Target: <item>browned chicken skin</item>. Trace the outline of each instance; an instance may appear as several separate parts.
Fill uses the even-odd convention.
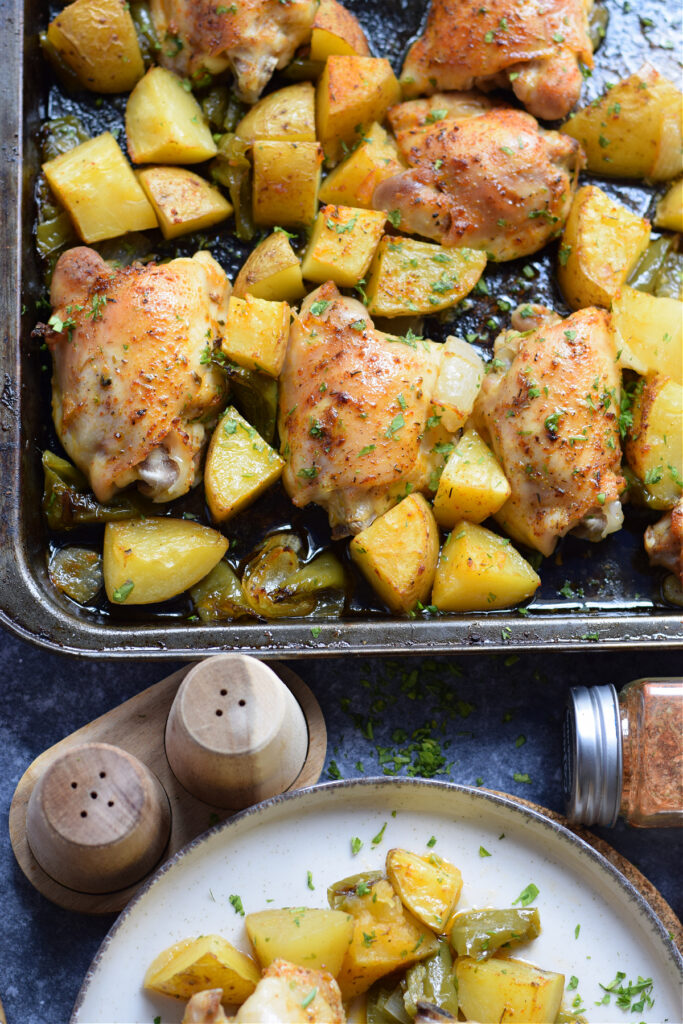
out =
[[[400,211],[400,229],[436,240],[445,245],[484,249],[495,260],[506,260],[535,252],[561,231],[571,205],[573,180],[582,160],[580,147],[567,136],[540,129],[533,116],[511,109],[496,109],[464,120],[442,120],[429,127],[398,131],[398,144],[410,168],[382,182],[375,191],[372,205],[377,209]]]
[[[229,4],[218,4],[213,0],[151,0],[151,14],[161,46],[158,59],[162,65],[183,76],[206,72],[217,74],[230,67],[234,73],[239,94],[247,102],[255,102],[276,69],[284,67],[291,59],[297,47],[309,39],[317,7],[316,0],[247,0]]]
[[[621,454],[618,428],[620,377],[609,313],[589,307],[563,320],[550,316],[545,324],[528,333],[507,332],[496,338],[494,363],[485,379],[474,410],[474,422],[499,459],[513,492],[495,518],[513,538],[535,548],[547,556],[553,551],[558,539],[572,530],[593,541],[620,527],[623,519],[619,497],[625,483],[620,473]]]
[[[644,537],[644,545],[651,565],[661,566],[669,570],[676,576],[683,588],[683,498],[656,523],[647,527]]]
[[[478,0],[432,0],[425,32],[410,49],[403,68],[401,79],[404,95],[411,96],[443,90],[467,90],[475,86],[482,88],[511,87],[530,112],[539,118],[553,120],[566,116],[578,100],[582,83],[581,62],[589,68],[593,66],[592,48],[588,34],[587,12],[592,4],[586,0],[528,0],[514,5],[508,0],[490,0],[484,5]]]
[[[115,271],[92,249],[80,247],[66,251],[59,259],[52,279],[51,294],[54,315],[45,337],[54,359],[53,388],[53,416],[58,436],[70,457],[88,477],[98,501],[107,501],[118,490],[136,481],[153,500],[166,501],[186,493],[199,477],[199,464],[208,426],[215,420],[225,396],[222,374],[203,356],[211,339],[219,336],[226,319],[230,284],[224,272],[206,251],[159,266],[138,264]]]

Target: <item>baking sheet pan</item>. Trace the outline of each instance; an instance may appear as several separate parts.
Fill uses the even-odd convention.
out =
[[[642,532],[653,516],[630,510],[625,528],[597,546],[567,537],[541,568],[542,587],[525,615],[516,610],[407,619],[386,616],[366,593],[359,596],[354,610],[340,620],[300,620],[208,626],[187,621],[189,605],[175,602],[151,617],[146,609],[83,610],[53,589],[47,575],[46,551],[49,540],[40,510],[42,489],[41,450],[53,441],[49,420],[49,378],[44,355],[30,335],[37,318],[35,303],[44,290],[33,242],[33,189],[39,161],[38,130],[45,117],[75,111],[93,133],[122,125],[125,96],[98,108],[95,96],[64,99],[39,53],[38,32],[47,22],[47,11],[34,0],[4,0],[0,52],[4,80],[0,90],[1,147],[0,240],[2,247],[0,286],[3,338],[0,355],[0,621],[24,639],[72,654],[115,657],[193,657],[231,648],[260,656],[300,657],[357,653],[412,653],[558,647],[683,646],[682,611],[666,603],[661,596],[662,573],[649,569],[642,548]],[[611,16],[605,41],[596,56],[596,69],[584,86],[582,103],[600,94],[607,83],[628,75],[646,60],[679,83],[681,16],[679,4],[645,0],[636,6],[622,0],[605,4]],[[491,295],[453,322],[429,322],[430,337],[480,330],[487,315],[503,327],[506,321],[495,301],[502,296],[515,302],[542,299],[564,309],[551,276],[554,248],[526,260],[487,269]],[[422,0],[349,0],[378,54],[387,54],[397,70],[408,42],[417,34],[426,9]],[[599,184],[640,215],[652,215],[657,192],[625,181]],[[208,235],[208,246],[233,276],[248,248],[218,231]],[[305,527],[312,546],[325,542],[324,516],[308,512]],[[256,505],[249,517],[253,523],[273,512]],[[280,526],[295,512],[282,506]],[[531,280],[520,272],[524,263],[534,270]],[[197,247],[181,240],[180,252]]]

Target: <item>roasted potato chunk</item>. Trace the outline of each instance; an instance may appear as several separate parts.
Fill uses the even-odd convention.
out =
[[[381,122],[388,108],[400,99],[400,87],[387,59],[374,57],[333,55],[328,58],[323,74],[318,83],[316,98],[316,119],[318,135],[323,147],[327,161],[332,164],[337,162],[343,154],[345,146],[349,147],[360,141],[364,133],[364,126],[369,126],[373,122]]]
[[[268,910],[246,915],[245,926],[261,966],[265,968],[278,958],[312,969],[324,970],[337,977],[353,935],[354,923],[351,915],[337,910],[315,909],[300,907]]]
[[[236,135],[250,142],[259,141],[316,142],[315,119],[315,91],[311,82],[300,82],[276,91],[260,99],[239,122],[235,130]]]
[[[290,310],[287,302],[274,302],[247,295],[244,299],[231,296],[229,300],[228,315],[225,333],[221,343],[222,350],[229,359],[247,369],[260,371],[274,377],[278,377],[284,361],[289,334]]]
[[[172,167],[150,167],[137,172],[137,177],[154,209],[164,238],[170,239],[194,231],[205,229],[229,217],[234,209],[219,191],[198,175],[185,168]]]
[[[277,142],[265,141],[255,143],[253,147],[254,169],[252,199],[254,223],[262,225],[276,225],[289,227],[305,226],[313,222],[317,209],[317,200],[321,174],[322,152],[318,142]]]
[[[56,157],[43,165],[43,170],[50,186],[71,217],[80,238],[88,243],[114,238],[132,231],[141,231],[157,226],[157,218],[151,205],[111,132],[106,132]]]
[[[564,230],[557,273],[558,282],[571,308],[575,310],[594,305],[609,308],[613,297],[626,280],[647,247],[650,234],[650,222],[637,216],[612,200],[596,186],[588,185],[577,190]]]
[[[253,427],[232,407],[228,407],[213,433],[206,459],[204,482],[206,498],[213,519],[218,522],[228,519],[254,500],[280,477],[284,464],[279,454],[266,444]]]
[[[527,963],[508,958],[477,961],[466,956],[456,960],[456,974],[460,1007],[467,1020],[475,1020],[484,1024],[497,1024],[501,1021],[512,1024],[548,1024],[555,1021],[561,1005],[565,982],[564,975],[542,970]]]
[[[260,979],[260,973],[254,960],[238,950],[219,935],[205,935],[198,938],[182,940],[162,952],[147,969],[143,984],[145,989],[185,1000],[190,999],[196,992],[206,989],[222,989],[222,1002],[227,1004],[243,1002],[254,990]]]
[[[656,227],[679,232],[683,232],[683,179],[679,179],[669,190],[663,198],[657,205],[654,223]]]
[[[511,493],[511,488],[497,459],[475,430],[471,428],[465,431],[449,457],[440,479],[434,502],[434,515],[439,525],[444,529],[452,529],[459,520],[464,519],[472,523],[480,523],[500,509]]]
[[[372,199],[375,189],[382,181],[403,170],[405,166],[394,139],[375,121],[364,135],[363,140],[348,157],[329,173],[320,186],[319,201],[329,204],[343,205],[373,209]]]
[[[116,93],[130,91],[145,72],[134,24],[127,4],[122,0],[76,0],[61,11],[48,26],[47,38],[65,64],[73,70],[84,88],[100,93]]]
[[[579,141],[585,150],[590,171],[606,176],[646,178],[656,181],[669,180],[683,171],[682,141],[683,127],[683,96],[678,88],[647,63],[635,74],[611,87],[599,100],[593,102],[570,118],[561,130]]]
[[[386,213],[343,206],[325,206],[318,213],[310,240],[302,261],[302,274],[305,279],[321,283],[331,280],[341,287],[353,287],[364,277],[379,243],[386,219]]]
[[[108,523],[105,528],[103,558],[103,576],[108,599],[115,604],[139,605],[165,601],[187,590],[209,573],[226,552],[229,541],[218,532],[191,520],[151,517],[147,519]]]
[[[201,162],[216,155],[217,148],[202,110],[192,93],[187,91],[178,77],[162,67],[152,67],[138,83],[128,98],[125,116],[126,135],[129,154],[133,163],[191,164]]]
[[[454,305],[472,290],[483,273],[487,260],[483,252],[466,249],[455,249],[398,236],[384,236],[371,266],[366,290],[369,312],[374,315],[392,317],[410,315],[416,313],[434,313]]]
[[[243,265],[235,281],[232,294],[236,297],[242,298],[249,294],[257,298],[273,301],[297,302],[305,293],[301,270],[301,262],[293,250],[286,233],[282,231],[275,231],[256,246]]]
[[[310,48],[310,57],[312,61],[325,62],[330,55],[351,55],[370,56],[370,51],[363,31],[354,14],[335,0],[320,0],[320,4],[314,20]]]
[[[355,536],[350,543],[351,557],[389,608],[396,612],[405,613],[413,609],[417,602],[427,602],[432,585],[438,558],[438,529],[431,508],[421,494],[411,494],[397,505],[379,517],[368,527]]]
[[[432,603],[442,611],[475,611],[511,607],[532,596],[540,584],[540,579],[533,569],[508,540],[478,525],[461,521],[454,526],[442,549],[437,567],[432,594]]]
[[[459,898],[462,887],[462,878],[460,870],[433,852],[423,857],[402,849],[392,849],[386,857],[386,869],[389,880],[398,894],[404,906],[420,921],[437,934],[445,933],[450,916]]]
[[[632,414],[633,420],[626,440],[625,451],[627,462],[644,486],[650,498],[648,506],[664,509],[673,507],[683,492],[683,433],[681,426],[683,419],[683,386],[662,375],[655,375],[647,379],[636,391],[633,402]]]
[[[612,307],[612,320],[617,336],[617,348],[620,352],[620,362],[623,367],[632,369],[643,376],[659,373],[671,378],[679,384],[683,384],[683,303],[676,299],[651,295],[624,285],[616,295]]]

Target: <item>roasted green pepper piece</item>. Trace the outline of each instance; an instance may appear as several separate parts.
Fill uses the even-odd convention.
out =
[[[224,122],[227,111],[229,95],[228,87],[219,85],[211,87],[201,100],[201,107],[209,122],[213,132],[225,132]]]
[[[50,120],[43,125],[42,161],[47,162],[88,140],[90,136],[83,126],[78,118],[73,115],[65,115]]]
[[[57,531],[68,530],[81,525],[144,517],[154,514],[154,506],[139,495],[133,494],[124,494],[106,503],[99,503],[91,492],[85,476],[72,464],[49,451],[44,451],[42,458],[44,477],[44,489],[42,505],[50,529]]]
[[[454,918],[450,934],[450,940],[453,950],[460,956],[469,956],[479,960],[488,958],[503,946],[511,946],[537,937],[540,933],[540,919],[538,910],[533,908],[490,909],[467,911],[460,913]]]
[[[238,619],[253,615],[244,595],[238,576],[227,562],[221,560],[210,573],[189,591],[200,619],[206,623]]]
[[[668,254],[657,275],[654,286],[654,294],[659,297],[669,297],[680,300],[683,296],[683,253],[671,249]]]
[[[291,81],[295,81],[316,80],[322,73],[326,64],[321,61],[314,61],[307,57],[293,59],[282,72],[283,77]]]
[[[50,559],[48,571],[51,582],[71,599],[82,605],[90,603],[96,596],[103,586],[102,557],[98,552],[82,547],[70,546],[55,551]]]
[[[417,1015],[417,1003],[424,1002],[433,1004],[450,1013],[457,1019],[458,1003],[457,988],[453,972],[453,961],[450,949],[446,940],[440,938],[438,951],[432,956],[409,968],[402,983],[404,991],[404,1001],[406,1010],[411,1019]]]
[[[668,502],[657,497],[650,492],[646,485],[633,471],[628,465],[622,463],[622,474],[626,481],[629,499],[633,504],[646,507],[653,510],[660,511],[666,510],[669,506]]]
[[[406,1011],[401,988],[398,984],[392,989],[384,988],[384,982],[380,981],[370,988],[366,998],[366,1024],[411,1024],[411,1019]]]
[[[66,64],[57,48],[48,40],[47,31],[41,31],[39,34],[39,42],[43,55],[51,66],[56,76],[68,92],[72,93],[82,91],[83,87],[76,73],[70,66]]]
[[[670,235],[662,235],[661,237],[650,243],[628,280],[630,286],[643,292],[654,293],[657,278],[665,263],[670,252],[674,245],[674,237]]]
[[[347,902],[355,897],[364,895],[375,883],[385,877],[381,871],[359,873],[341,880],[328,887],[327,894],[329,904],[332,909],[339,910],[344,910]]]
[[[300,542],[292,535],[275,535],[267,540],[253,559],[248,563],[243,576],[242,586],[246,599],[257,614],[270,618],[309,616],[315,612],[328,615],[338,613],[343,605],[343,593],[345,581],[343,568],[334,555],[326,551],[303,566],[299,559]],[[336,599],[329,600],[331,592],[336,592]]]
[[[218,154],[209,166],[212,179],[228,189],[234,209],[236,235],[243,241],[251,240],[255,233],[252,214],[251,177],[251,163],[247,156],[251,143],[238,137],[233,133],[227,133],[222,136],[218,143]]]
[[[588,34],[592,45],[593,53],[597,51],[605,37],[609,20],[609,11],[602,4],[596,3],[591,7],[588,16]]]
[[[130,12],[136,31],[139,46],[145,68],[149,67],[155,63],[157,53],[160,49],[160,45],[150,13],[148,3],[143,0],[132,0],[129,6]]]
[[[46,258],[60,251],[75,240],[75,235],[71,218],[63,209],[57,215],[41,221],[36,228],[36,246],[40,255]]]
[[[228,360],[221,359],[219,354],[218,361],[227,373],[235,406],[268,444],[273,442],[277,417],[278,385],[276,380],[260,372],[243,368]]]

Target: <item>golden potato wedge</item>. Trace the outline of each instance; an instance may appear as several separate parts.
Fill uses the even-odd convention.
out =
[[[411,494],[401,502],[379,517],[368,527],[353,538],[350,543],[351,557],[389,608],[396,612],[405,613],[413,609],[417,602],[427,602],[437,565],[439,543],[437,526],[430,506],[421,494]]]
[[[461,521],[456,524],[443,546],[437,567],[432,594],[432,604],[443,611],[476,611],[511,607],[532,596],[540,584],[539,576],[508,540],[478,525]]]
[[[454,305],[472,290],[481,276],[487,261],[485,253],[476,250],[448,248],[432,243],[423,242],[399,236],[384,236],[371,266],[366,290],[369,312],[374,315],[392,317],[410,315],[414,313],[433,313]]]
[[[666,194],[657,204],[654,222],[656,227],[679,232],[683,232],[683,179],[679,179],[671,187]]]
[[[222,350],[229,359],[246,369],[260,371],[274,378],[279,375],[284,361],[289,334],[290,312],[288,303],[259,299],[247,294],[244,299],[232,295],[229,300],[228,317],[221,344]]]
[[[229,217],[234,208],[219,191],[198,175],[188,169],[174,166],[156,166],[137,171],[136,176],[155,211],[161,231],[167,240],[190,232],[205,229]]]
[[[71,217],[79,237],[85,242],[90,243],[120,236],[131,231],[141,231],[158,226],[154,210],[112,134],[106,132],[56,157],[43,165],[43,170],[50,186]]]
[[[196,992],[206,989],[221,989],[223,994],[222,1001],[227,1004],[241,1004],[253,992],[260,979],[260,972],[254,960],[234,947],[220,935],[204,935],[197,938],[181,940],[159,954],[146,971],[143,986],[146,990],[160,993],[188,1001]]]
[[[469,92],[458,92],[436,93],[429,97],[404,101],[389,109],[387,117],[393,133],[414,128],[427,127],[440,121],[450,119],[459,119],[477,116],[501,105],[478,90]]]
[[[650,226],[648,220],[639,217],[611,199],[596,186],[588,185],[577,190],[565,227],[561,244],[557,278],[564,295],[573,310],[595,305],[609,308],[614,295],[626,280],[647,247],[650,234]]]
[[[683,169],[682,141],[683,133],[683,96],[678,88],[647,63],[635,74],[611,87],[599,100],[593,102],[570,118],[561,130],[579,141],[586,152],[589,170],[605,176],[648,178],[655,181],[668,180],[680,174]]]
[[[47,39],[62,59],[75,73],[84,88],[100,93],[117,93],[131,90],[144,73],[144,66],[133,21],[127,4],[122,0],[76,0],[61,11],[50,24],[47,31]]]
[[[444,934],[453,910],[459,898],[462,887],[462,878],[460,870],[433,852],[423,856],[397,848],[389,851],[386,860],[387,875],[403,904],[416,918],[437,934]]]
[[[464,519],[472,523],[480,523],[500,509],[511,493],[511,488],[497,459],[475,430],[471,428],[465,431],[449,457],[440,479],[434,502],[434,514],[438,524],[444,529],[452,529],[459,520]]]
[[[311,82],[300,82],[278,90],[258,100],[238,124],[235,130],[236,135],[250,142],[261,141],[316,142],[315,119],[315,90]]]
[[[370,50],[364,33],[355,15],[335,0],[321,0],[314,20],[310,48],[310,57],[312,61],[325,62],[330,55],[351,55],[370,56]]]
[[[285,462],[259,435],[234,407],[228,407],[214,431],[207,454],[204,476],[205,495],[213,519],[218,522],[225,521],[253,501],[265,490],[279,479]]]
[[[319,196],[321,202],[336,205],[342,205],[372,209],[372,197],[377,186],[384,180],[403,170],[405,166],[394,139],[375,121],[364,135],[363,140],[350,155],[328,174],[321,184]]]
[[[325,69],[318,82],[316,98],[316,118],[318,137],[323,147],[327,161],[331,164],[337,163],[344,151],[344,145],[350,147],[364,137],[364,127],[374,122],[381,122],[388,108],[400,99],[400,87],[388,61],[384,58],[333,55],[328,58]]]
[[[295,227],[308,225],[314,220],[317,210],[317,200],[321,173],[322,151],[318,142],[277,142],[265,141],[255,143],[253,147],[254,170],[252,196],[254,222],[259,225]]]
[[[310,240],[302,261],[302,277],[320,284],[330,280],[341,287],[353,287],[363,278],[372,260],[380,240],[386,220],[386,214],[382,211],[375,211],[343,206],[328,206],[322,207],[316,218]]]
[[[217,531],[193,521],[163,517],[107,523],[104,536],[103,563],[104,582],[108,599],[115,604],[139,605],[165,601],[187,590],[210,572],[227,550],[228,540]]]
[[[191,164],[201,162],[216,155],[217,147],[202,109],[190,91],[185,90],[182,80],[163,67],[151,67],[129,95],[126,107],[125,123],[128,151],[133,163]]]
[[[679,384],[683,384],[683,302],[673,298],[655,296],[624,285],[616,295],[612,307],[612,321],[617,337],[617,348],[620,353],[620,362],[623,367],[632,369],[643,376],[658,373],[670,377]]]
[[[293,303],[304,297],[305,291],[301,270],[301,261],[292,248],[285,230],[276,230],[256,246],[243,265],[235,281],[232,294],[240,299],[250,294],[256,298]]]
[[[564,992],[565,979],[563,975],[543,970],[527,963],[509,958],[477,961],[469,957],[460,957],[456,962],[456,975],[460,1008],[467,1020],[475,1020],[483,1024],[496,1024],[503,1020],[508,1024],[547,1024],[556,1020]]]
[[[649,496],[648,506],[663,509],[672,508],[680,498],[683,490],[683,386],[662,375],[655,375],[648,378],[635,394],[632,410],[633,421],[625,444],[625,453],[628,464],[642,483]]]
[[[352,915],[337,910],[315,909],[298,907],[267,910],[247,915],[245,919],[246,930],[260,964],[263,969],[279,958],[307,968],[327,971],[336,978],[353,936],[354,924]]]
[[[452,434],[463,427],[473,408],[483,380],[485,370],[483,361],[472,345],[462,339],[450,336],[443,345],[441,363],[436,383],[432,395],[432,400],[435,415],[439,416],[441,426]]]

